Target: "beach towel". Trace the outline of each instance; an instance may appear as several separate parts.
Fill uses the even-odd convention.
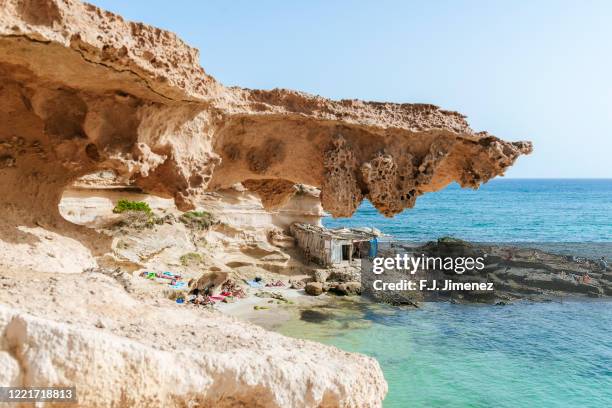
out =
[[[245,281],[250,287],[257,288],[261,288],[263,287],[263,283],[262,282],[258,282],[254,280],[247,280]]]
[[[173,289],[177,289],[177,290],[181,289],[185,289],[187,286],[187,282],[181,281],[179,281],[172,285],[169,286]]]
[[[207,297],[213,301],[221,301],[227,296],[219,295],[211,295]]]
[[[180,279],[181,277],[180,275],[169,273],[171,272],[164,272],[160,275],[159,276],[160,278],[165,279],[171,280]]]

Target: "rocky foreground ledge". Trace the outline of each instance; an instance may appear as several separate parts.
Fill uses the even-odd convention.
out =
[[[439,189],[454,181],[473,188],[504,172],[520,155],[531,152],[530,142],[506,142],[484,132],[473,132],[461,114],[422,104],[394,104],[352,100],[334,101],[290,90],[263,91],[224,87],[200,68],[198,52],[171,33],[144,24],[125,21],[122,17],[75,0],[0,0],[0,187],[0,259],[3,306],[0,311],[2,385],[77,385],[82,406],[241,406],[284,407],[379,406],[387,390],[379,366],[373,359],[308,342],[293,340],[215,314],[177,313],[121,285],[100,283],[109,277],[80,273],[58,277],[45,275],[43,267],[25,272],[23,263],[42,266],[47,258],[56,272],[67,272],[75,264],[92,266],[114,248],[111,237],[65,220],[57,209],[64,191],[82,176],[111,170],[124,184],[161,197],[172,198],[182,211],[198,207],[202,194],[240,184],[259,196],[268,210],[281,207],[296,193],[295,183],[319,187],[322,207],[335,216],[350,216],[366,197],[387,217],[413,206],[418,195]],[[185,341],[185,327],[193,327],[193,334]]]
[[[3,273],[0,282],[3,288],[0,292],[0,386],[76,386],[80,407],[182,407],[187,406],[210,407],[378,407],[388,390],[380,368],[374,359],[312,342],[288,338],[247,323],[198,308],[155,300],[144,281],[125,274],[114,276],[95,271],[58,277],[53,274]]]

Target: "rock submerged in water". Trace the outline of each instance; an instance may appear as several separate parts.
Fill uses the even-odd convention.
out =
[[[307,322],[312,323],[321,323],[332,318],[332,315],[329,313],[322,312],[318,310],[311,309],[307,309],[300,312],[300,319]]]

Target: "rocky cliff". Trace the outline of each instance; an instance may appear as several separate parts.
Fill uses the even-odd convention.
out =
[[[270,217],[270,223],[282,225],[297,215],[318,219],[320,206],[335,216],[351,216],[363,199],[369,199],[383,215],[391,216],[413,206],[417,197],[455,181],[465,187],[475,187],[504,172],[520,155],[531,152],[530,142],[506,142],[486,133],[473,132],[461,114],[422,104],[397,104],[349,100],[335,101],[290,90],[254,90],[224,87],[201,68],[197,51],[169,32],[144,24],[125,21],[122,17],[76,0],[0,0],[0,203],[0,266],[18,273],[20,268],[50,272],[78,272],[97,263],[95,258],[110,252],[113,238],[82,226],[86,221],[70,214],[70,199],[81,199],[73,184],[87,175],[110,172],[122,183],[171,201],[158,203],[186,210],[205,203],[224,207],[233,224],[241,223],[240,213],[254,193],[266,210],[283,210]],[[51,298],[37,316],[9,293],[6,300],[15,310],[1,309],[3,381],[21,384],[78,384],[88,406],[112,404],[116,406],[147,405],[183,406],[194,401],[206,405],[217,399],[226,405],[273,406],[378,406],[387,389],[376,361],[352,355],[306,343],[314,359],[308,360],[285,353],[298,343],[277,336],[272,338],[245,324],[237,330],[255,334],[236,351],[242,357],[235,361],[222,346],[199,352],[195,346],[177,356],[119,338],[93,335],[83,322],[52,322],[46,317],[50,310],[58,311],[57,321],[79,306]],[[180,365],[201,372],[181,383],[177,394],[144,382]],[[73,361],[100,365],[106,384],[76,369]],[[296,184],[319,188],[321,193],[291,201],[300,190]],[[252,352],[268,342],[277,342],[284,352]],[[256,230],[253,219],[267,220],[265,212],[257,206],[246,224]],[[113,384],[124,385],[124,394],[112,396],[103,391]],[[219,196],[242,203],[236,216]],[[226,329],[215,327],[215,337],[205,330],[204,341],[223,336]],[[65,346],[79,349],[78,358],[70,362]],[[69,278],[83,284],[90,278],[77,273]],[[143,306],[125,298],[126,308]],[[109,357],[109,367],[103,365],[100,352]],[[247,191],[232,190],[238,182]],[[171,382],[183,375],[172,371]],[[264,361],[276,368],[266,372]],[[98,188],[106,182],[93,178]],[[59,206],[63,193],[69,199]],[[339,370],[341,362],[350,369]],[[89,310],[90,320],[97,311]]]
[[[433,105],[377,103],[352,100],[334,101],[289,90],[260,91],[225,87],[206,74],[199,64],[198,52],[171,33],[144,24],[129,22],[116,15],[77,1],[3,0],[0,16],[0,114],[5,125],[0,136],[0,177],[5,188],[1,203],[15,208],[24,220],[60,219],[57,207],[63,190],[79,177],[98,170],[111,169],[151,193],[174,198],[181,209],[189,209],[202,191],[227,187],[239,182],[250,184],[272,205],[293,191],[286,186],[301,183],[321,188],[323,208],[336,216],[350,216],[366,197],[384,214],[390,216],[414,205],[417,195],[442,188],[453,180],[472,188],[505,171],[520,155],[532,151],[529,142],[507,143],[491,135],[472,131],[460,113],[445,111]]]

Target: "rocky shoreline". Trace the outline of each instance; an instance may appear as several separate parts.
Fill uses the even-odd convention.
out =
[[[472,243],[447,237],[424,244],[389,243],[381,252],[384,257],[408,256],[438,261],[469,260],[481,260],[481,267],[458,271],[441,269],[441,261],[437,268],[419,269],[413,273],[392,269],[385,272],[383,281],[392,283],[391,289],[383,291],[372,290],[373,280],[376,276],[370,272],[362,275],[369,279],[364,284],[368,288],[367,295],[376,300],[394,304],[407,304],[416,306],[423,301],[450,301],[454,303],[469,303],[504,304],[517,300],[543,301],[571,297],[609,298],[612,294],[612,268],[607,264],[612,247],[599,246],[601,260],[578,255],[582,249],[579,244],[565,246],[564,253],[556,252],[547,244],[529,243],[518,244],[498,243]],[[399,289],[395,289],[394,282],[403,282]],[[410,281],[412,290],[404,290]]]
[[[571,249],[571,243],[568,250],[574,254],[553,252],[544,244],[481,244],[449,239],[442,239],[425,245],[422,249],[425,254],[452,254],[457,257],[462,256],[484,256],[484,270],[477,272],[467,272],[458,276],[452,276],[453,281],[462,282],[492,282],[494,291],[472,291],[440,293],[441,297],[447,297],[455,301],[463,300],[476,302],[495,303],[522,299],[533,300],[544,300],[554,298],[581,296],[596,298],[612,296],[612,270],[605,260],[593,259],[579,255],[580,248]],[[610,246],[601,256],[608,260]],[[442,274],[441,279],[449,279],[451,274]]]

